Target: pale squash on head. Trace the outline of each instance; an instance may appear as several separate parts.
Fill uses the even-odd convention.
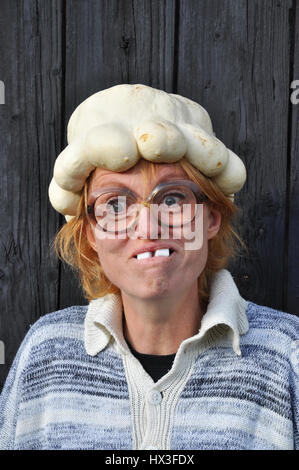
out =
[[[196,168],[213,180],[226,196],[233,200],[234,194],[242,188],[246,180],[246,169],[241,159],[214,136],[211,120],[208,113],[201,105],[184,97],[139,84],[135,85],[123,84],[114,86],[90,96],[76,108],[69,121],[68,128],[68,145],[56,159],[53,178],[49,187],[49,196],[52,206],[69,220],[76,214],[77,207],[84,184],[90,173],[98,167],[117,172],[123,172],[134,166],[141,158],[158,163],[174,163],[184,157]]]

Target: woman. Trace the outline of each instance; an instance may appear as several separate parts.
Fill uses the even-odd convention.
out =
[[[66,216],[67,222],[56,236],[55,247],[58,255],[78,271],[88,305],[71,307],[42,316],[28,332],[15,358],[0,399],[0,449],[295,449],[299,448],[298,422],[298,341],[299,321],[297,317],[243,299],[227,267],[229,261],[237,252],[237,242],[243,243],[232,226],[237,211],[233,195],[245,184],[246,172],[242,161],[214,136],[209,116],[201,106],[185,98],[141,85],[119,85],[93,95],[80,105],[71,117],[68,128],[68,146],[57,158],[49,191],[50,200],[55,209]]]

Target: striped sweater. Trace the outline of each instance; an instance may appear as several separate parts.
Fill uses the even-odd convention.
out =
[[[29,330],[16,355],[0,397],[0,449],[173,449],[177,450],[214,449],[299,449],[299,403],[299,318],[290,314],[253,303],[242,298],[229,271],[221,270],[215,276],[212,283],[210,301],[198,333],[182,342],[176,354],[171,370],[155,383],[131,352],[123,336],[121,296],[113,294],[94,300],[87,305],[70,307],[44,315]]]

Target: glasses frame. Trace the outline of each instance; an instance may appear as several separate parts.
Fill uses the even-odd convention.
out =
[[[123,191],[123,196],[130,196],[134,198],[137,203],[150,208],[151,204],[154,204],[154,199],[158,192],[162,189],[169,187],[178,185],[186,187],[192,191],[195,196],[198,205],[199,204],[208,201],[209,199],[207,195],[203,193],[201,189],[197,184],[190,180],[173,180],[169,181],[165,181],[160,183],[153,189],[151,193],[147,198],[143,200],[142,198],[136,196],[136,194],[128,188],[120,186],[116,187],[107,187],[99,189],[95,191],[91,194],[91,203],[86,205],[86,214],[89,219],[91,218],[93,223],[98,224],[94,212],[94,207],[98,197],[108,192],[120,190]],[[140,213],[140,210],[139,210],[134,220],[134,224],[137,221]],[[128,230],[128,226],[127,228],[123,230],[117,231],[117,234]],[[196,213],[191,221],[187,222],[190,223],[194,220]],[[110,232],[106,230],[101,228],[102,231]]]

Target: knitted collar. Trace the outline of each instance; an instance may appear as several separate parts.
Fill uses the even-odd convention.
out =
[[[248,301],[242,298],[232,276],[229,271],[225,269],[221,269],[215,275],[212,281],[210,294],[210,298],[207,310],[202,319],[200,329],[196,335],[184,340],[184,344],[196,342],[200,342],[205,347],[209,347],[214,344],[215,340],[228,331],[232,344],[233,349],[237,355],[241,355],[240,346],[240,336],[246,333],[249,328],[246,312]],[[124,354],[128,354],[130,351],[123,335],[122,316],[122,300],[120,294],[108,294],[105,296],[91,301],[88,306],[84,324],[84,333],[85,349],[89,355],[94,356],[104,349],[112,338],[116,341],[120,349]]]

